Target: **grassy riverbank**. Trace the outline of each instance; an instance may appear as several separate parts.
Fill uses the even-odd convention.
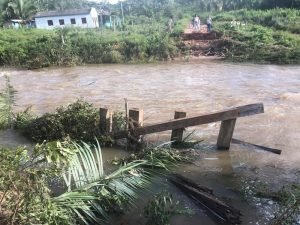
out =
[[[222,48],[227,58],[236,61],[249,61],[261,63],[288,64],[300,64],[300,10],[292,9],[274,9],[272,10],[242,10],[218,13],[214,16],[215,24],[214,29],[223,33],[224,40]]]
[[[166,60],[175,56],[177,50],[176,43],[170,35],[164,31],[162,26],[156,24],[143,28],[139,24],[124,31],[118,31],[114,32],[109,30],[102,32],[98,30],[70,29],[58,29],[53,31],[39,30],[34,29],[26,30],[0,30],[0,65],[30,68],[37,68],[51,66],[63,66],[83,64],[116,63],[124,63],[149,62],[159,60]]]
[[[0,30],[0,66],[6,66],[21,67],[31,69],[52,66],[68,66],[84,64],[119,63],[142,63],[167,60],[186,54],[186,49],[182,48],[180,37],[189,22],[192,12],[177,17],[173,33],[167,33],[164,20],[157,21],[153,18],[142,17],[136,20],[140,22],[134,25],[127,25],[115,31],[107,29],[103,31],[99,30],[71,29],[71,28],[51,30],[24,29],[16,30],[6,29]],[[213,17],[214,25],[213,29],[223,34],[222,39],[217,45],[216,49],[228,59],[233,61],[280,64],[300,64],[300,10],[292,9],[273,9],[271,10],[243,10],[214,13]],[[209,13],[201,13],[201,20],[204,22]],[[232,21],[239,21],[236,23],[232,25]],[[239,22],[244,25],[237,25]]]

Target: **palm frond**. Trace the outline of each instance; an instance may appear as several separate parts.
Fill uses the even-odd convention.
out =
[[[73,186],[77,188],[83,187],[85,185],[100,180],[104,175],[103,163],[101,149],[99,144],[97,140],[97,146],[94,145],[92,149],[87,143],[82,142],[83,145],[73,142],[74,151],[78,154],[74,154],[73,160],[72,160],[68,169],[64,175],[64,179],[69,191],[71,191],[72,187]]]
[[[150,180],[149,174],[145,173],[141,167],[142,165],[146,165],[147,161],[140,160],[126,164],[108,176],[104,176],[103,163],[101,149],[97,141],[97,145],[91,146],[83,142],[80,144],[72,142],[73,149],[76,153],[73,158],[68,168],[63,175],[68,191],[60,196],[53,198],[53,202],[59,207],[70,212],[77,217],[78,220],[85,224],[102,224],[107,220],[107,211],[119,210],[126,204],[131,204],[133,205],[137,195],[137,191],[145,186]]]
[[[107,220],[108,216],[105,210],[100,203],[99,199],[94,193],[85,191],[70,191],[72,192],[67,192],[57,197],[52,198],[52,202],[58,207],[68,211],[74,215],[83,223],[87,225],[92,224],[102,224]]]
[[[97,141],[97,145],[91,146],[83,142],[79,144],[72,142],[72,148],[76,152],[68,169],[65,171],[64,178],[68,191],[60,196],[53,198],[53,202],[59,207],[72,213],[78,220],[87,225],[92,224],[102,224],[106,221],[108,212],[121,210],[128,205],[133,205],[140,192],[145,189],[150,182],[155,170],[159,169],[168,170],[170,166],[176,165],[181,159],[178,155],[168,150],[158,149],[146,152],[143,159],[134,160],[128,163],[125,163],[112,173],[107,175],[104,174],[101,149]]]

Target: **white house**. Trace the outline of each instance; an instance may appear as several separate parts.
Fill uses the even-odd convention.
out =
[[[50,11],[40,12],[35,15],[35,22],[36,28],[43,29],[52,29],[56,27],[72,26],[76,27],[89,28],[95,28],[99,27],[98,14],[96,9],[94,8],[90,8],[88,9],[74,9],[58,11]]]

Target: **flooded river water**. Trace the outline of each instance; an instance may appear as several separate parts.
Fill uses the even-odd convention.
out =
[[[145,123],[157,122],[171,119],[175,110],[185,110],[190,116],[220,110],[239,105],[261,102],[265,104],[265,113],[237,120],[234,138],[260,145],[281,149],[284,152],[280,156],[265,152],[246,146],[232,144],[230,151],[215,151],[215,145],[220,123],[216,123],[192,128],[188,132],[194,131],[193,138],[206,140],[194,150],[196,160],[193,165],[189,165],[180,168],[180,172],[199,182],[212,188],[221,196],[226,197],[233,205],[241,210],[243,214],[243,224],[267,224],[268,216],[272,217],[273,209],[267,210],[274,204],[270,202],[264,203],[242,201],[240,195],[241,186],[258,179],[277,189],[288,183],[299,182],[300,162],[300,66],[283,66],[223,63],[219,61],[204,61],[198,62],[155,64],[145,65],[110,65],[88,66],[67,68],[45,69],[32,71],[0,69],[9,73],[12,85],[18,91],[16,110],[22,110],[31,105],[34,112],[38,114],[54,111],[57,106],[69,104],[82,97],[98,106],[106,106],[119,110],[124,110],[124,98],[128,99],[130,107],[144,108]],[[196,214],[187,218],[181,217],[175,218],[172,224],[218,224],[196,209]],[[112,224],[143,224],[141,207],[133,210],[135,215],[128,213],[121,218],[117,218]],[[27,142],[12,132],[4,132],[0,137],[0,142],[5,145],[12,145]],[[169,133],[154,134],[149,137],[152,141],[163,141],[169,139]],[[158,190],[164,187],[172,189],[166,182],[156,182],[154,190]],[[193,208],[197,209],[180,195],[178,191],[173,190],[178,198]],[[107,157],[114,157],[114,150],[107,150]],[[5,80],[0,78],[2,86]]]

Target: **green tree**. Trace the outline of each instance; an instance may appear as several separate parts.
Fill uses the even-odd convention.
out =
[[[283,0],[285,1],[279,0],[263,0],[262,5],[263,8],[274,8],[278,7],[291,8],[299,8],[300,6],[300,0]]]
[[[8,19],[21,19],[26,20],[36,12],[36,8],[33,1],[27,0],[4,0],[1,5],[2,11],[3,9],[2,15]]]
[[[87,5],[87,1],[85,0],[35,0],[35,2],[37,6],[39,11],[58,10],[73,9],[85,7]]]

